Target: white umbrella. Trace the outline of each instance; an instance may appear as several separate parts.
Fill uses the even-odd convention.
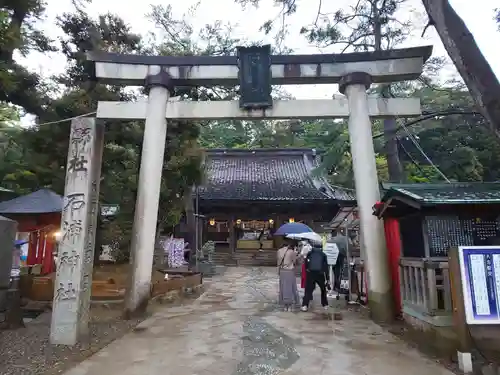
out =
[[[314,232],[305,232],[303,233],[289,234],[285,236],[286,238],[302,240],[309,240],[318,243],[322,243],[322,237],[318,234]]]

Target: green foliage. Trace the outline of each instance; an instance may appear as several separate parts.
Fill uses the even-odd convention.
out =
[[[431,159],[449,179],[459,181],[495,181],[499,179],[500,175],[498,171],[500,167],[499,162],[500,142],[489,130],[486,126],[484,119],[478,114],[439,116],[419,123],[412,127],[411,131],[418,136],[420,145]],[[438,90],[424,86],[413,91],[412,95],[421,98],[424,109],[433,111],[456,109],[473,112],[473,102],[468,92],[460,88],[442,88]],[[413,144],[405,139],[403,131],[401,141],[405,147],[421,165],[429,164]],[[426,177],[433,182],[440,177],[434,173]]]
[[[405,97],[412,96],[421,98],[424,111],[431,112],[447,111],[453,109],[472,113],[462,115],[440,116],[420,122],[408,128],[410,132],[414,134],[422,148],[434,163],[450,180],[463,181],[494,181],[500,179],[500,145],[497,139],[487,128],[482,117],[474,114],[472,100],[469,94],[460,86],[440,87],[427,80],[425,84],[398,87],[398,95]],[[241,122],[215,122],[201,128],[200,143],[203,147],[215,148],[302,147],[312,148],[322,151],[322,163],[317,173],[325,173],[332,184],[353,187],[353,176],[348,133],[346,123],[338,120],[291,121],[260,121],[255,123]],[[404,169],[404,179],[409,182],[435,182],[442,181],[442,177],[409,139],[405,132],[400,128],[397,137],[410,156],[406,155],[400,146],[400,154]],[[377,153],[376,164],[380,181],[388,181],[388,174],[383,139],[379,137],[373,142]],[[380,133],[382,126],[381,121],[375,121],[372,129],[375,134]],[[398,124],[405,123],[406,119],[398,119]]]
[[[15,52],[25,55],[32,51],[46,52],[55,50],[52,41],[37,28],[37,23],[41,18],[45,10],[43,0],[5,0],[0,5],[0,88],[0,102],[6,102],[20,106],[27,112],[39,115],[44,111],[44,106],[48,104],[49,99],[45,92],[45,88],[38,75],[30,72],[15,61],[13,57]]]
[[[0,186],[24,193],[43,187],[49,187],[59,193],[63,192],[70,123],[61,120],[95,111],[98,100],[132,100],[141,96],[140,92],[99,84],[92,79],[92,64],[85,59],[85,53],[93,48],[114,52],[174,55],[234,55],[236,45],[247,45],[252,43],[232,36],[232,26],[217,22],[197,30],[189,23],[189,16],[174,17],[171,6],[153,6],[149,18],[163,37],[135,35],[123,20],[112,14],[101,15],[95,19],[85,13],[82,2],[76,4],[78,12],[61,14],[56,24],[64,34],[57,46],[68,60],[65,73],[46,82],[14,61],[13,52],[52,51],[56,45],[37,29],[37,20],[44,15],[42,0],[9,0],[0,4]],[[354,187],[347,122],[338,120],[288,121],[235,121],[191,122],[181,121],[169,123],[161,189],[158,230],[167,232],[179,221],[193,185],[202,184],[203,176],[200,168],[203,148],[270,148],[305,147],[321,150],[322,162],[316,173],[324,173],[332,184]],[[494,181],[500,178],[500,146],[496,137],[490,134],[480,116],[470,114],[436,117],[414,125],[409,129],[417,138],[422,148],[448,178],[459,181]],[[120,204],[120,213],[116,220],[103,226],[102,241],[118,250],[115,255],[126,261],[134,213],[143,128],[140,122],[107,121],[100,198],[102,203]],[[403,0],[361,0],[353,7],[339,10],[327,16],[320,10],[317,22],[304,26],[302,32],[310,42],[322,45],[337,44],[352,50],[368,50],[389,48],[401,41],[410,30],[410,25],[398,19],[396,13]],[[442,87],[435,82],[443,64],[442,59],[433,59],[426,67],[425,78],[421,83],[405,83],[392,86],[392,93],[400,97],[420,96],[425,111],[474,108],[470,96],[459,86]],[[433,182],[442,179],[401,129],[397,136],[411,157],[401,152],[406,180],[412,182]],[[239,93],[233,88],[197,88],[177,88],[176,95],[186,100],[221,100],[236,99]],[[381,181],[389,179],[383,139],[378,137],[374,143],[378,173]],[[18,127],[20,115],[25,112],[37,115],[39,123],[56,122],[27,129]],[[283,17],[298,11],[298,2],[293,0],[277,0]],[[267,32],[275,31],[273,21],[266,21],[262,29]],[[374,134],[383,131],[382,121],[376,121],[373,126]],[[241,3],[257,4],[256,0],[237,0]],[[283,92],[275,90],[274,97],[284,97]],[[283,34],[284,30],[277,30],[277,41]],[[406,119],[398,119],[399,125]]]
[[[58,25],[64,33],[61,43],[61,51],[67,58],[67,69],[64,74],[55,78],[55,82],[63,87],[47,107],[42,106],[35,112],[40,123],[57,123],[38,126],[28,129],[0,130],[1,149],[0,172],[0,185],[25,193],[43,187],[48,187],[63,194],[70,123],[62,120],[95,111],[98,100],[131,100],[140,93],[125,92],[122,88],[99,84],[92,79],[92,64],[85,59],[86,52],[95,49],[127,53],[148,53],[160,46],[144,46],[141,37],[132,33],[129,26],[116,16],[108,14],[92,19],[84,11],[74,13],[64,13],[58,19]],[[120,203],[120,214],[113,222],[104,224],[102,239],[119,250],[117,255],[123,259],[127,258],[134,213],[143,128],[142,124],[135,122],[108,121],[106,125],[101,187],[101,203]],[[201,150],[197,144],[198,124],[184,123],[169,124],[163,174],[158,227],[160,231],[176,224],[183,210],[183,193],[201,181]],[[9,106],[1,106],[0,111],[0,122],[5,125],[10,119],[17,119]],[[17,90],[17,83],[12,88]]]

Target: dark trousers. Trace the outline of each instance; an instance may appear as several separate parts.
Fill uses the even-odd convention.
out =
[[[302,306],[309,306],[309,304],[312,299],[313,292],[316,284],[318,285],[321,291],[321,302],[322,306],[328,306],[327,294],[326,285],[326,281],[325,276],[323,272],[318,272],[310,271],[306,273],[306,279],[305,290],[303,299]]]
[[[344,254],[340,253],[339,252],[338,256],[336,264],[335,264],[333,269],[334,275],[334,284],[333,286],[335,291],[340,291],[340,287],[342,274],[346,257]]]

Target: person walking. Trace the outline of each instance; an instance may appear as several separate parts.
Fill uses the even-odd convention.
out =
[[[336,244],[339,251],[336,264],[333,266],[334,277],[333,289],[340,293],[341,279],[342,273],[347,256],[348,252],[348,248],[350,241],[347,236],[344,235],[340,229],[336,229],[332,230],[332,237],[326,242]]]
[[[294,305],[298,306],[300,302],[297,286],[295,267],[297,260],[296,246],[297,246],[296,241],[291,240],[287,240],[286,244],[278,250],[277,260],[279,279],[279,304],[283,307],[286,312],[292,309]]]
[[[308,241],[301,241],[300,248],[300,256],[302,260],[301,271],[301,288],[303,289],[305,288],[306,280],[306,268],[305,261],[306,257],[311,250],[312,248]]]
[[[307,311],[309,307],[309,304],[312,299],[312,295],[316,284],[319,286],[321,293],[321,303],[324,309],[328,309],[327,290],[327,284],[329,281],[329,272],[326,254],[323,252],[320,244],[313,244],[311,250],[307,255],[305,260],[306,274],[305,292],[302,303],[301,311]]]
[[[185,242],[184,246],[183,255],[184,260],[185,264],[189,264],[191,257],[191,251],[189,242]]]
[[[263,228],[259,234],[258,240],[259,242],[259,252],[262,252],[263,250],[264,241],[268,238],[268,231],[266,231],[266,228]]]

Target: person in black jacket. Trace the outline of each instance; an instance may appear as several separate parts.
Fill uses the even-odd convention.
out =
[[[348,252],[348,248],[352,243],[349,238],[345,235],[342,230],[333,230],[331,239],[327,242],[336,244],[339,250],[339,251],[336,263],[333,267],[334,277],[333,289],[340,293],[340,289],[343,271],[345,262],[347,258]]]
[[[326,254],[322,250],[321,244],[312,244],[312,250],[307,255],[305,260],[306,276],[305,290],[301,310],[306,311],[308,310],[309,304],[312,299],[312,295],[316,284],[318,285],[321,291],[321,304],[326,309],[328,308],[327,291],[326,286],[329,281],[329,272]]]

